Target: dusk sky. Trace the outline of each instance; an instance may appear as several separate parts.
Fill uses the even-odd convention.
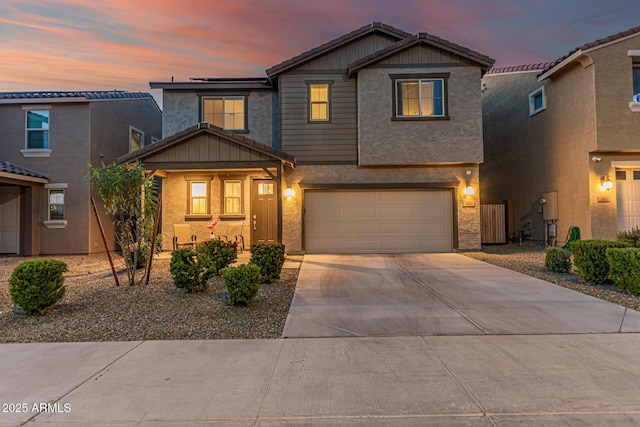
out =
[[[552,61],[583,44],[640,25],[640,3],[636,0],[357,0],[235,0],[0,0],[0,91],[79,90],[109,90],[116,89],[151,92],[159,99],[160,93],[149,89],[149,81],[185,81],[192,77],[264,77],[266,69],[296,55],[372,22],[379,21],[411,33],[427,32],[495,58],[497,67]]]

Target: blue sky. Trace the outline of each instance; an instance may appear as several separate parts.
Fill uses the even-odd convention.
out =
[[[552,61],[581,45],[640,25],[640,4],[635,0],[327,0],[320,1],[286,0],[100,0],[2,0],[0,11],[0,91],[124,89],[135,91],[150,91],[148,81],[184,81],[191,77],[264,77],[264,70],[289,58],[374,21],[380,21],[411,33],[427,32],[495,58],[497,67]]]

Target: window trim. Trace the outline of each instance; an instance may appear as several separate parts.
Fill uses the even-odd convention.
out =
[[[205,111],[205,102],[208,100],[223,100],[223,109],[224,107],[224,99],[237,99],[241,98],[243,101],[244,112],[243,113],[243,128],[234,129],[230,128],[226,128],[224,125],[224,111],[222,115],[223,118],[222,129],[237,133],[248,133],[248,96],[244,94],[228,94],[224,95],[211,95],[201,96],[200,107],[200,122],[206,122],[204,117]],[[209,123],[213,126],[216,126],[212,123]]]
[[[326,124],[332,122],[331,107],[332,102],[331,101],[332,90],[331,87],[334,82],[333,80],[305,80],[305,84],[307,85],[307,123],[312,124]],[[326,86],[327,90],[327,99],[326,103],[327,107],[327,119],[323,120],[319,119],[313,119],[312,114],[311,87],[313,86]]]
[[[528,94],[529,106],[529,117],[533,116],[547,109],[546,95],[545,86],[542,86]],[[542,98],[542,104],[540,108],[535,109],[535,98],[540,94]]]
[[[389,74],[391,80],[392,88],[392,114],[391,121],[435,121],[450,120],[449,109],[449,85],[450,73],[427,73],[405,74]],[[443,84],[443,101],[442,99],[443,115],[434,116],[410,116],[398,115],[398,101],[397,86],[399,81],[420,81],[423,80],[442,80]]]
[[[219,217],[223,219],[244,219],[246,215],[245,210],[245,184],[246,176],[226,176],[220,179],[221,183],[220,200],[221,205]],[[236,214],[234,213],[225,213],[226,206],[225,183],[228,181],[240,181],[240,213]]]
[[[133,132],[137,132],[141,135],[140,140],[140,147],[137,149],[143,148],[145,145],[144,140],[145,142],[145,133],[139,129],[135,127],[130,125],[129,128],[129,153],[133,152],[134,151],[132,147],[133,136]]]
[[[66,183],[50,183],[43,186],[47,190],[46,194],[47,200],[46,207],[47,205],[47,220],[43,221],[43,223],[47,228],[52,229],[61,229],[66,228],[68,223],[66,210],[64,208],[63,219],[51,219],[50,215],[51,211],[51,191],[62,191],[63,196],[64,200],[62,205],[66,208],[66,199],[68,184]]]
[[[24,121],[25,137],[24,148],[20,150],[21,154],[25,157],[50,157],[51,151],[52,153],[50,137],[51,114],[48,115],[48,122],[49,126],[46,130],[47,134],[47,148],[28,148],[29,138],[29,132],[41,131],[44,132],[45,130],[32,129],[28,128],[28,113],[32,111],[50,111],[52,106],[49,104],[44,104],[42,105],[23,105],[22,109],[24,112],[25,123]]]
[[[187,186],[186,191],[186,211],[185,220],[209,220],[212,218],[211,211],[211,181],[213,180],[213,176],[185,176],[184,178]],[[192,213],[192,183],[205,183],[206,187],[205,192],[205,197],[206,213],[202,214],[200,213],[196,214]]]

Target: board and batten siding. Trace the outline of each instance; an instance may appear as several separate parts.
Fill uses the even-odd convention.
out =
[[[256,161],[271,160],[269,156],[238,144],[218,137],[213,135],[203,134],[190,140],[158,153],[144,160],[146,163],[206,162],[241,161]]]
[[[296,157],[298,163],[330,162],[349,163],[357,163],[357,114],[356,93],[357,89],[355,79],[348,79],[346,75],[308,74],[289,73],[280,77],[281,125],[282,150]],[[332,82],[330,88],[330,123],[309,123],[308,100],[308,85],[309,81],[323,81]]]

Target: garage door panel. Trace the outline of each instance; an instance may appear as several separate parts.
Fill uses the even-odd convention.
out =
[[[450,252],[452,247],[452,209],[451,190],[428,191],[392,190],[330,191],[311,191],[305,192],[305,250],[310,253],[438,252]]]

